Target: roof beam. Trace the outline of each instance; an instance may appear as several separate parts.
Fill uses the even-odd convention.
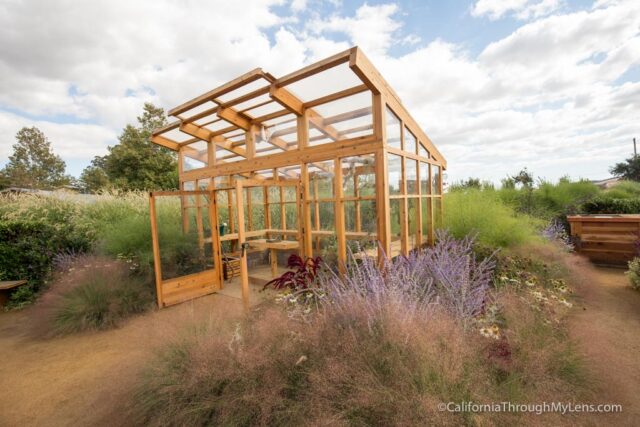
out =
[[[272,84],[269,93],[270,97],[291,112],[299,116],[303,114],[304,110],[304,106],[303,102],[291,93],[291,92],[284,88],[280,88]]]
[[[157,128],[152,131],[152,135],[158,135],[162,133],[168,132],[172,130],[177,129],[180,125],[180,121],[178,120],[164,126]]]
[[[228,108],[220,107],[217,113],[218,117],[238,127],[247,131],[251,128],[252,123],[251,122],[252,119],[246,115],[236,111],[232,108]]]
[[[158,135],[153,135],[150,137],[150,141],[155,144],[159,145],[177,152],[180,148],[180,144],[174,141],[162,136]]]
[[[207,129],[198,126],[191,123],[183,123],[180,127],[181,131],[207,142],[213,143],[225,149],[234,153],[234,154],[246,157],[246,150],[239,147],[234,147],[232,142],[220,135],[216,135]]]

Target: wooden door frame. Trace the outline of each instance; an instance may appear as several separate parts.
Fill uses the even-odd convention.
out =
[[[149,193],[150,214],[155,280],[158,307],[162,308],[215,292],[221,288],[222,282],[221,249],[219,236],[215,195],[213,190],[179,190],[175,191],[158,191]],[[181,214],[184,223],[185,210],[183,204],[183,200],[192,195],[198,196],[209,195],[209,219],[211,230],[211,242],[204,242],[212,245],[212,259],[214,267],[200,272],[165,280],[162,279],[161,250],[158,235],[158,230],[156,204],[156,198],[170,196],[180,197],[181,205]],[[183,291],[184,295],[177,297],[169,298],[165,297],[165,288]],[[197,210],[202,208],[199,202],[194,205]],[[202,214],[198,211],[197,216]]]
[[[295,187],[298,234],[298,242],[302,237],[302,215],[300,207],[301,201],[301,195],[300,191],[301,185],[301,179],[268,179],[264,180],[244,179],[242,180],[237,180],[235,185],[236,199],[236,206],[238,222],[237,226],[238,234],[238,245],[240,249],[240,270],[242,298],[244,307],[247,311],[250,306],[250,295],[246,246],[243,250],[243,246],[246,242],[246,233],[244,223],[244,188],[277,186],[284,187]],[[301,250],[302,246],[298,249]]]

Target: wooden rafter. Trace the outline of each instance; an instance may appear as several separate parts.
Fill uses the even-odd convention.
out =
[[[231,108],[224,108],[220,107],[217,113],[218,117],[246,131],[249,130],[252,124],[250,117]]]
[[[299,116],[303,114],[304,110],[304,104],[301,100],[296,97],[289,91],[283,88],[275,86],[275,84],[272,84],[269,93],[270,97],[291,112]]]
[[[172,150],[175,151],[179,151],[180,147],[180,144],[174,141],[162,136],[158,135],[152,135],[150,139],[151,141],[152,142],[156,144]]]
[[[216,135],[207,129],[198,126],[192,123],[183,123],[180,127],[181,131],[204,141],[213,143],[240,156],[247,157],[246,150],[239,147],[234,147],[232,142],[220,135]]]

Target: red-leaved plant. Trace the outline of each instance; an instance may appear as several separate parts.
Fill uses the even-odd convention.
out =
[[[316,278],[320,267],[322,263],[321,257],[302,259],[298,254],[291,254],[287,261],[287,268],[290,270],[275,278],[264,285],[264,289],[271,287],[277,290],[289,289],[293,291],[302,290],[306,290],[312,285]]]

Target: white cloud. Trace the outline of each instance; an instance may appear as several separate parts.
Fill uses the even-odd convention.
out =
[[[0,164],[8,155],[19,127],[36,125],[48,134],[56,151],[66,159],[88,161],[95,155],[103,154],[125,124],[134,122],[145,100],[169,108],[258,66],[278,76],[357,44],[364,49],[449,161],[449,178],[455,180],[472,175],[495,180],[526,165],[539,175],[556,178],[566,173],[593,178],[606,177],[608,165],[625,157],[632,136],[640,136],[640,81],[618,81],[634,67],[640,67],[640,2],[597,0],[589,10],[572,13],[559,13],[560,2],[545,0],[476,1],[471,14],[497,19],[508,16],[528,21],[512,33],[487,45],[479,55],[472,55],[461,45],[440,39],[424,42],[416,35],[403,33],[401,9],[397,4],[361,5],[354,14],[319,15],[298,25],[291,16],[277,16],[270,6],[287,4],[298,19],[312,9],[311,1],[257,0],[250,2],[206,1],[202,0],[138,2],[121,0],[85,2],[32,0],[0,3],[0,41],[0,69]],[[62,124],[24,118],[45,115],[75,117],[91,124]],[[391,55],[400,44],[405,55]]]
[[[106,154],[108,145],[113,145],[117,137],[116,132],[100,125],[59,123],[40,120],[30,120],[15,114],[0,111],[0,158],[7,158],[11,155],[16,133],[20,128],[34,126],[43,131],[50,141],[54,152],[67,160],[82,160],[91,159],[95,156]]]
[[[561,6],[560,0],[478,0],[471,9],[471,14],[477,17],[486,16],[492,20],[498,20],[510,14],[521,20],[525,20],[546,16],[555,11]]]
[[[290,6],[293,12],[300,12],[306,9],[307,7],[307,0],[292,0]]]
[[[401,23],[392,17],[399,11],[397,4],[387,4],[372,6],[365,3],[356,10],[356,14],[352,17],[334,16],[312,20],[305,26],[311,34],[330,33],[342,33],[348,36],[352,43],[362,48],[372,56],[384,54],[388,51],[394,41],[394,33],[401,27]]]

